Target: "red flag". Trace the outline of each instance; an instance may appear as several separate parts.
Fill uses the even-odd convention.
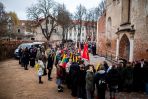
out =
[[[88,46],[89,45],[85,43],[84,48],[82,55],[82,59],[83,58],[89,61],[90,60],[89,57]]]

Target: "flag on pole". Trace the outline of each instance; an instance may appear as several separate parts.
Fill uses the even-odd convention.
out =
[[[66,55],[66,53],[63,57],[63,58],[61,62],[62,67],[65,68],[66,68],[66,65],[68,61],[68,59]]]
[[[84,45],[84,49],[82,54],[82,58],[83,58],[89,61],[90,60],[89,55],[88,48],[88,44],[86,42]]]

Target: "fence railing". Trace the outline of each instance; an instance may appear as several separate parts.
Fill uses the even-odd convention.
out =
[[[116,53],[109,50],[103,50],[105,51],[100,51],[99,54],[100,56],[104,57],[109,61],[113,63],[118,63],[119,59],[123,59],[123,57],[118,56],[116,60]]]

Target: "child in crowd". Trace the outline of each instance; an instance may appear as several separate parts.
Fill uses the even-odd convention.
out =
[[[58,86],[58,92],[63,92],[63,87],[61,86],[62,82],[63,74],[62,66],[59,65],[61,64],[57,65],[57,81],[56,82]]]
[[[43,83],[41,79],[43,74],[43,71],[45,67],[43,61],[42,62],[41,58],[39,58],[38,63],[39,67],[38,68],[38,74],[39,80],[39,84],[42,84]]]

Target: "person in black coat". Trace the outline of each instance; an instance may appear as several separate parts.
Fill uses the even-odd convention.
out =
[[[53,66],[54,60],[54,53],[50,53],[48,57],[47,70],[48,68],[48,80],[49,80],[53,79],[51,78],[51,74]]]
[[[147,65],[144,59],[141,59],[140,64],[141,70],[140,68],[141,78],[141,82],[140,91],[145,92],[145,88],[147,77],[147,73],[148,75],[147,70]]]
[[[101,67],[99,68],[101,69],[97,69],[97,71],[95,75],[94,81],[97,89],[97,99],[105,99],[105,92],[107,87],[106,78],[106,73],[103,66]]]
[[[129,61],[123,71],[123,76],[122,76],[124,79],[124,87],[125,91],[130,92],[132,91],[133,85],[133,68],[131,63]]]
[[[35,66],[35,61],[37,52],[37,48],[36,50],[35,46],[32,45],[30,49],[29,48],[30,60],[30,66],[33,67]]]
[[[104,61],[103,64],[105,72],[107,72],[109,67],[106,61]]]
[[[119,74],[118,70],[117,70],[115,65],[113,65],[111,70],[108,72],[107,77],[107,81],[110,92],[110,99],[115,99],[115,96],[117,95],[115,95],[118,89],[119,82],[120,78],[120,74]]]
[[[95,55],[96,55],[96,45],[94,43],[92,46],[92,54]]]
[[[78,78],[78,73],[80,69],[79,66],[79,64],[75,62],[74,61],[70,67],[70,71],[69,72],[71,79],[72,77],[71,82],[71,95],[75,97],[77,96],[77,92]]]
[[[124,81],[124,76],[123,72],[125,67],[123,67],[123,63],[121,63],[123,62],[119,63],[117,69],[120,75],[119,86],[118,87],[118,91],[121,92],[123,91]]]
[[[136,61],[135,61],[133,71],[133,87],[135,92],[141,91],[140,90],[141,78],[140,69],[141,71],[140,62]]]
[[[21,64],[22,58],[22,48],[20,46],[18,53],[19,51],[19,64]]]
[[[85,99],[86,97],[86,88],[85,90],[86,79],[85,81],[86,73],[85,67],[83,63],[83,62],[80,61],[80,65],[78,66],[80,66],[80,70],[78,74],[79,74],[78,77],[78,88],[77,92],[78,90],[78,96],[77,94],[78,98]]]
[[[146,74],[145,70],[146,72],[146,67],[147,67],[143,58],[141,61],[136,61],[134,66],[133,75],[133,81],[134,85],[133,83],[134,87],[134,91],[138,92],[141,91],[139,92],[144,92],[145,90],[145,84]]]
[[[25,48],[23,51],[22,55],[22,59],[23,65],[25,70],[28,70],[28,67],[27,69],[29,62],[29,55],[28,48]]]

